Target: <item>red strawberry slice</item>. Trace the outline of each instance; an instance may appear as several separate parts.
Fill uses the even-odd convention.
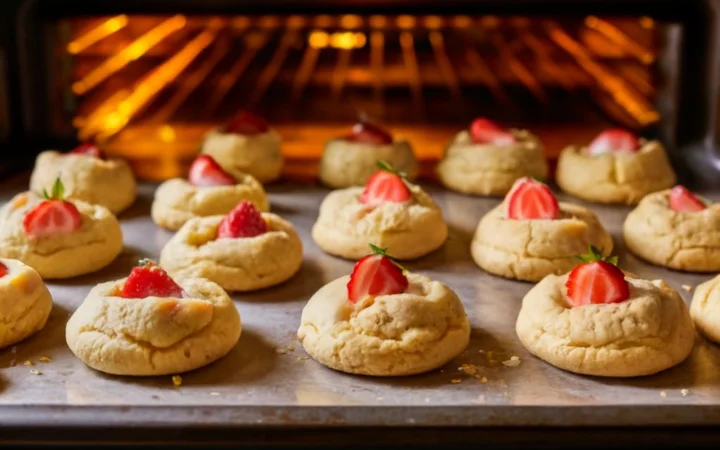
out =
[[[250,201],[243,201],[237,205],[234,209],[223,218],[218,227],[217,234],[217,238],[243,238],[254,237],[268,232],[268,226],[261,213]]]
[[[71,151],[72,154],[82,154],[95,157],[101,159],[105,158],[104,152],[95,144],[91,142],[84,142]]]
[[[247,135],[254,135],[264,133],[268,131],[269,127],[266,121],[262,118],[247,110],[241,110],[226,124],[226,132]]]
[[[0,263],[0,278],[1,278],[8,274],[9,271],[6,265],[1,262]]]
[[[480,117],[475,119],[470,126],[470,134],[473,142],[480,144],[508,145],[516,142],[516,137],[495,123],[485,118]]]
[[[223,170],[221,166],[209,155],[199,155],[192,164],[189,171],[188,178],[189,182],[194,186],[201,187],[235,185],[236,181],[234,177]]]
[[[133,269],[124,284],[119,296],[124,298],[133,299],[141,299],[149,297],[170,297],[177,298],[183,296],[183,290],[163,269],[151,261],[147,260],[142,260],[139,265]]]
[[[607,261],[600,260],[586,263],[578,266],[570,272],[566,285],[568,298],[573,306],[578,306],[590,304],[605,304],[622,302],[629,298],[629,286],[622,271],[618,267]]]
[[[507,217],[510,219],[552,219],[556,218],[559,212],[559,206],[557,200],[548,186],[540,182],[530,178],[525,177],[517,180],[506,197],[507,211]]]
[[[403,293],[407,288],[409,283],[401,268],[387,256],[383,254],[373,254],[364,257],[357,262],[354,267],[347,285],[348,293],[348,299],[352,304],[369,296],[376,296]]]
[[[673,187],[670,194],[670,208],[675,211],[680,212],[700,212],[707,208],[707,205],[684,187],[678,184],[677,186]]]
[[[408,187],[402,178],[398,174],[381,170],[372,175],[368,181],[359,199],[361,203],[372,206],[376,206],[386,202],[398,203],[402,203],[410,200],[412,196]]]
[[[69,233],[81,227],[81,216],[74,204],[63,200],[45,200],[39,204],[25,215],[23,222],[23,227],[27,237],[40,238],[48,236]]]
[[[610,129],[599,134],[588,146],[587,153],[591,155],[596,155],[614,152],[619,153],[634,153],[639,147],[639,141],[637,136],[627,130],[621,129]]]
[[[393,138],[391,134],[379,126],[370,122],[362,121],[353,126],[351,135],[347,139],[348,141],[361,143],[365,143],[377,145],[385,145],[393,143]]]

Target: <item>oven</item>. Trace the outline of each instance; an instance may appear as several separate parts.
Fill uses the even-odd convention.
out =
[[[511,126],[527,128],[541,136],[551,161],[566,144],[589,141],[599,131],[615,124],[663,141],[686,179],[713,181],[719,165],[717,136],[718,82],[718,9],[712,1],[627,0],[515,1],[348,0],[344,1],[232,0],[13,0],[3,2],[0,26],[0,140],[3,168],[16,171],[30,163],[37,152],[49,148],[71,148],[77,141],[92,139],[104,144],[110,154],[127,158],[142,179],[161,180],[181,174],[195,155],[205,132],[228,119],[238,108],[249,108],[265,116],[282,135],[288,177],[314,178],[325,140],[344,133],[359,115],[367,115],[410,140],[428,176],[451,136],[481,114]]]

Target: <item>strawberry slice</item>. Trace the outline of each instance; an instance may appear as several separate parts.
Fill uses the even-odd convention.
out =
[[[104,152],[97,145],[92,142],[86,142],[82,143],[71,151],[72,154],[81,154],[90,156],[101,159],[105,158]]]
[[[387,145],[393,143],[393,138],[390,133],[379,126],[370,122],[362,121],[353,126],[351,135],[346,138],[348,141],[361,143],[365,143],[377,145]]]
[[[516,137],[495,123],[485,118],[479,117],[472,122],[470,128],[470,134],[473,141],[478,144],[508,145],[516,142]]]
[[[412,196],[410,191],[404,180],[403,174],[394,170],[389,163],[382,161],[378,161],[378,166],[381,170],[373,174],[367,182],[364,190],[359,198],[359,202],[372,206],[376,206],[386,202],[398,203],[402,203],[410,200]]]
[[[506,213],[508,218],[521,220],[530,219],[554,219],[558,216],[559,210],[559,206],[557,200],[548,186],[540,182],[530,178],[525,177],[517,180],[506,197],[507,212]]]
[[[247,135],[254,135],[264,133],[268,131],[269,127],[266,121],[262,118],[247,110],[241,110],[227,123],[225,132]]]
[[[223,170],[221,166],[209,155],[199,155],[192,164],[189,171],[188,179],[193,186],[202,187],[235,185],[236,181],[234,177]]]
[[[134,299],[141,299],[149,297],[170,297],[177,298],[183,296],[183,290],[163,269],[153,262],[146,259],[142,259],[138,266],[133,269],[123,285],[119,296],[123,298]]]
[[[587,153],[591,155],[597,155],[614,152],[617,153],[634,153],[639,147],[639,138],[632,133],[623,129],[610,129],[599,134],[588,146]]]
[[[677,185],[671,189],[669,205],[671,209],[678,212],[700,212],[707,208],[707,205],[683,186]]]
[[[347,285],[349,302],[355,303],[369,296],[374,296],[396,294],[404,292],[407,288],[409,283],[403,269],[386,253],[386,249],[382,249],[370,244],[373,253],[360,259],[354,267]]]
[[[243,238],[254,237],[268,232],[269,227],[256,207],[250,201],[243,201],[237,205],[234,209],[223,218],[218,227],[217,234],[217,238]]]
[[[43,196],[46,200],[40,203],[27,213],[23,220],[23,227],[25,232],[28,237],[36,238],[69,233],[81,227],[81,216],[75,205],[67,201],[63,200],[64,194],[64,187],[59,177],[56,180],[50,193],[43,191]]]
[[[572,306],[580,306],[590,304],[606,304],[623,302],[629,298],[629,285],[625,279],[625,275],[616,265],[618,257],[611,257],[605,258],[597,248],[590,246],[590,254],[578,256],[584,263],[577,266],[570,273],[566,282],[567,295]]]
[[[6,265],[1,262],[0,263],[0,278],[1,278],[7,275],[9,271]]]

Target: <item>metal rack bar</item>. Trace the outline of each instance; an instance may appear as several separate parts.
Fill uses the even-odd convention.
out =
[[[493,44],[500,58],[505,60],[508,67],[518,79],[537,99],[543,103],[549,103],[549,99],[542,85],[524,64],[515,54],[513,50],[508,44],[503,36],[498,32],[490,32],[488,35],[490,40]]]
[[[411,32],[407,31],[403,31],[400,35],[400,41],[403,57],[408,75],[408,82],[415,105],[419,108],[422,108],[423,104],[422,93],[422,84],[414,46],[414,38]]]
[[[585,25],[589,28],[601,34],[624,51],[634,57],[643,64],[652,64],[655,59],[655,55],[650,51],[631,38],[619,28],[613,24],[607,21],[594,16],[588,16],[585,20]]]
[[[459,82],[445,47],[444,38],[440,31],[434,30],[429,33],[429,38],[433,51],[436,62],[440,70],[440,72],[447,86],[452,98],[457,102],[461,101],[462,96]]]
[[[255,107],[262,98],[282,66],[293,43],[298,39],[297,31],[288,29],[283,33],[279,44],[270,61],[261,74],[253,91],[248,101],[251,108]]]
[[[111,35],[127,26],[128,22],[128,15],[123,14],[112,17],[68,43],[67,48],[68,53],[72,54],[76,54],[80,53],[89,47]]]

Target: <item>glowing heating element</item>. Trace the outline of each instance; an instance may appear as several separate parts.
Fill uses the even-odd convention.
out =
[[[76,39],[68,43],[67,50],[70,54],[78,54],[94,44],[120,30],[127,26],[128,22],[128,15],[118,15],[107,20]]]

